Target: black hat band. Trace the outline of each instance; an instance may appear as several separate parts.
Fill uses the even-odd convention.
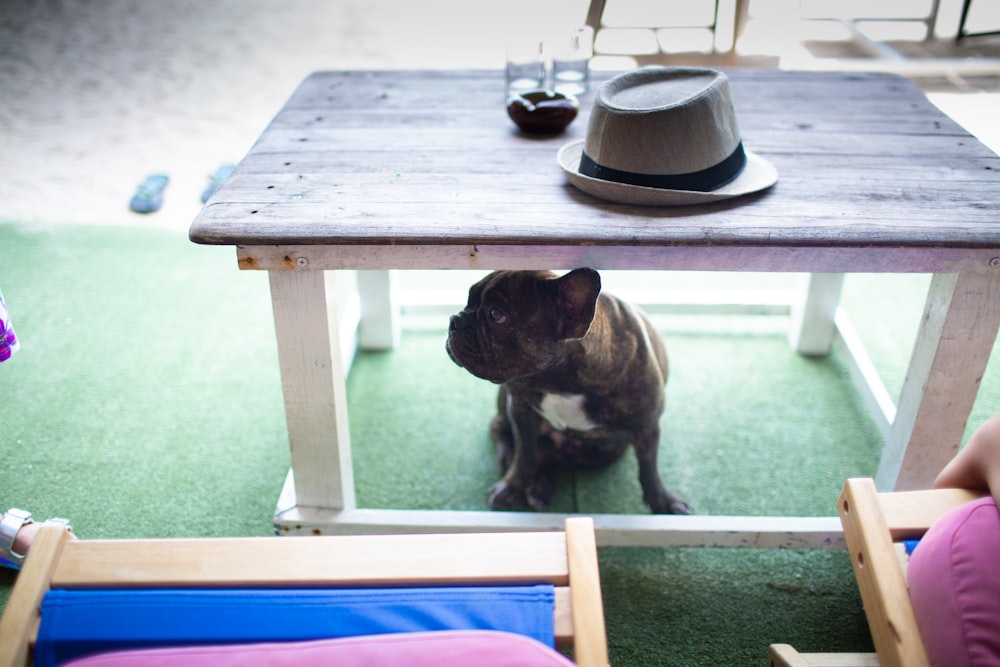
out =
[[[704,192],[711,192],[729,183],[739,175],[746,163],[746,156],[741,141],[729,156],[716,165],[695,172],[660,175],[629,172],[600,165],[584,152],[581,155],[579,173],[597,179],[625,184],[652,188]]]

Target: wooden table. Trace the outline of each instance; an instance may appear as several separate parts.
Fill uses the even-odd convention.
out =
[[[581,117],[560,137],[539,139],[519,135],[504,113],[500,72],[318,72],[305,80],[190,229],[193,242],[236,246],[240,269],[269,271],[292,463],[274,521],[282,531],[394,531],[559,528],[564,517],[550,514],[370,510],[355,507],[335,282],[338,271],[362,269],[364,286],[382,298],[362,297],[363,332],[371,319],[392,322],[388,269],[570,268],[798,272],[813,275],[807,298],[794,309],[792,341],[803,353],[826,351],[841,322],[836,311],[842,275],[849,272],[934,273],[902,396],[895,407],[878,386],[866,393],[887,438],[877,478],[882,490],[924,487],[957,449],[1000,323],[1000,159],[935,107],[910,83],[893,75],[734,70],[729,75],[745,144],[774,163],[781,177],[772,191],[724,203],[682,208],[646,208],[604,203],[569,186],[555,160],[560,145],[585,133],[591,96],[583,97]],[[839,521],[829,518],[598,515],[595,519],[601,544],[841,547]],[[857,362],[858,375],[871,379],[870,363]]]

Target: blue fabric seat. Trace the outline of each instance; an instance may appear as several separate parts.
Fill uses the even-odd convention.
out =
[[[35,654],[35,665],[53,667],[73,659],[107,651],[147,647],[210,645],[255,641],[296,641],[388,633],[454,629],[502,630],[530,637],[554,648],[554,586],[545,584],[529,586],[489,586],[418,588],[332,589],[184,589],[50,590],[44,598]]]

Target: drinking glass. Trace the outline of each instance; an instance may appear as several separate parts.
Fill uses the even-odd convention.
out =
[[[589,81],[589,61],[593,55],[593,48],[594,32],[592,27],[584,26],[574,30],[567,36],[554,44],[552,69],[553,81],[553,89],[557,92],[578,95],[587,92]]]
[[[528,91],[545,89],[546,79],[546,57],[544,43],[540,40],[520,40],[508,42],[506,50],[506,86],[508,95],[516,95]]]

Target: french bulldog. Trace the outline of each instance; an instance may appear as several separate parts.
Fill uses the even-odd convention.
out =
[[[663,340],[642,311],[615,297],[601,292],[601,278],[595,270],[581,267],[560,277],[550,271],[496,271],[470,287],[467,307],[450,318],[446,349],[452,360],[476,376],[500,385],[496,415],[490,428],[503,478],[490,489],[489,504],[493,510],[545,509],[555,496],[555,470],[568,466],[603,466],[619,459],[631,443],[637,456],[644,502],[657,514],[688,514],[692,510],[682,498],[665,488],[658,471],[659,419],[664,409],[667,357]]]

